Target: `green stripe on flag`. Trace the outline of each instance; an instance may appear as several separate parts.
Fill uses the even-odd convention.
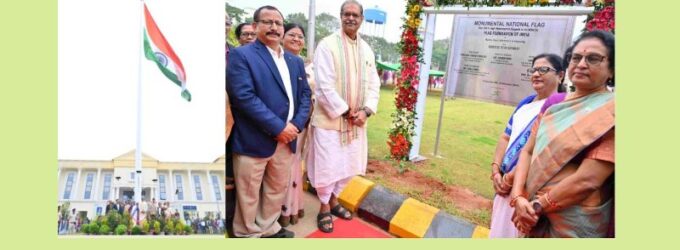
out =
[[[155,55],[153,50],[150,45],[148,37],[145,30],[144,35],[144,53],[146,58],[156,63],[156,64],[160,70],[164,75],[178,86],[182,88],[182,83],[174,73],[168,69],[163,65],[161,63]],[[181,94],[182,98],[188,101],[191,101],[191,96],[190,92],[186,89],[184,89]]]

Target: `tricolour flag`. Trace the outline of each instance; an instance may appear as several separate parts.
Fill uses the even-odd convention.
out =
[[[154,61],[164,75],[173,82],[182,88],[181,96],[188,101],[191,101],[191,94],[186,88],[186,77],[184,68],[180,59],[175,53],[156,24],[147,7],[144,3],[145,28],[144,31],[144,49],[145,57],[149,60]]]

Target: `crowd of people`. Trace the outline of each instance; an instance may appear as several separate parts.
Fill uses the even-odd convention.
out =
[[[165,221],[169,220],[184,221],[184,224],[190,226],[193,232],[200,234],[223,234],[225,231],[225,222],[220,215],[215,216],[207,215],[202,218],[198,216],[198,210],[192,213],[185,211],[184,216],[180,216],[180,211],[170,206],[170,202],[157,202],[154,197],[150,202],[142,201],[141,203],[125,199],[120,199],[108,201],[103,214],[97,214],[97,220],[112,213],[116,213],[121,216],[125,215],[129,216],[132,226],[141,226],[144,221]],[[82,226],[90,223],[90,220],[87,216],[79,214],[76,208],[68,209],[69,205],[63,204],[58,206],[58,234],[73,234],[80,233]]]
[[[240,23],[235,30],[240,46],[226,45],[226,136],[227,172],[226,227],[230,237],[260,237],[287,238],[295,236],[286,226],[297,223],[304,215],[301,192],[305,176],[314,188],[320,204],[316,218],[318,230],[327,233],[333,232],[333,217],[350,221],[354,214],[338,202],[338,197],[352,177],[365,174],[367,162],[366,122],[377,110],[380,83],[373,52],[358,32],[363,19],[363,6],[355,0],[348,0],[340,6],[341,30],[322,39],[309,59],[303,60],[305,32],[301,25],[293,23],[284,24],[283,14],[274,6],[262,6],[254,12],[252,23]],[[535,56],[528,71],[535,93],[521,101],[510,118],[504,131],[500,136],[491,166],[491,180],[496,193],[493,205],[490,237],[613,237],[614,211],[614,70],[614,35],[604,31],[585,32],[562,56],[547,53]],[[572,84],[573,91],[564,94],[563,81],[567,78]],[[436,87],[442,82],[432,78],[430,85]],[[230,32],[231,22],[227,16],[227,36]]]

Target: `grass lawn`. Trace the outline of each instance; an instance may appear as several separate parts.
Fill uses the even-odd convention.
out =
[[[492,185],[489,179],[490,167],[497,140],[514,108],[514,107],[459,98],[445,101],[439,148],[439,154],[443,158],[433,157],[440,102],[439,94],[427,95],[420,154],[428,158],[424,163],[417,166],[412,166],[411,170],[420,172],[427,176],[434,178],[448,185],[455,185],[465,187],[477,194],[489,199],[493,198],[494,193]],[[381,92],[379,106],[377,114],[369,119],[368,129],[369,149],[369,158],[383,160],[388,154],[389,150],[387,145],[388,131],[391,125],[391,115],[394,110],[394,94],[392,89],[383,88]],[[450,213],[461,216],[478,224],[488,226],[490,218],[490,211],[477,211],[461,213],[453,206],[442,201],[441,195],[434,195],[421,201],[445,210]],[[395,187],[381,180],[372,180],[379,184],[418,199],[419,195],[406,187]]]

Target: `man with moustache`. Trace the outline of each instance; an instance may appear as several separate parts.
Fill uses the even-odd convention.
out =
[[[317,226],[322,231],[328,233],[333,231],[332,214],[342,219],[349,220],[353,218],[351,212],[339,204],[337,197],[352,177],[365,174],[367,159],[366,119],[377,111],[380,82],[376,70],[374,54],[371,48],[359,35],[358,31],[363,20],[363,9],[360,3],[353,0],[348,0],[341,5],[342,30],[323,39],[319,44],[314,55],[316,86],[314,92],[316,100],[311,122],[310,152],[307,160],[308,176],[312,185],[316,191],[321,204],[317,218]]]
[[[234,236],[239,237],[257,237],[292,238],[294,234],[280,226],[277,222],[285,196],[291,170],[290,167],[296,147],[296,138],[308,119],[311,106],[311,91],[308,85],[303,61],[299,57],[284,51],[280,44],[283,33],[283,15],[273,6],[263,6],[256,10],[253,18],[258,39],[254,42],[234,49],[230,52],[226,86],[232,108],[234,124],[231,136],[234,172],[236,187],[236,208],[233,226]]]

